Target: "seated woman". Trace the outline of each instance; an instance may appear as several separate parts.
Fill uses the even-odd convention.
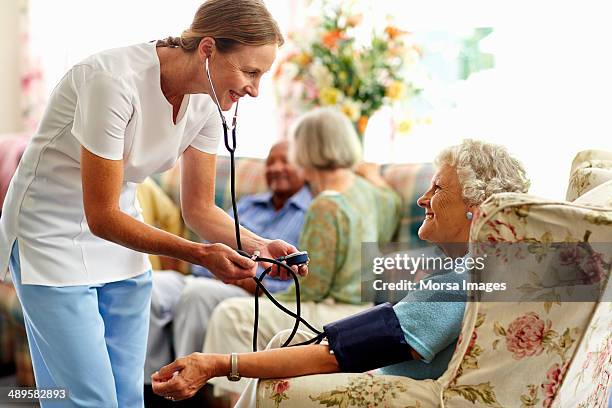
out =
[[[386,374],[404,375],[418,379],[438,378],[447,367],[459,335],[465,307],[464,302],[435,302],[418,291],[410,291],[405,300],[392,307],[388,305],[379,306],[357,317],[370,316],[371,321],[360,320],[360,324],[369,327],[372,322],[377,328],[368,332],[359,331],[359,326],[352,327],[359,335],[346,339],[356,347],[352,350],[342,349],[336,341],[343,332],[328,331],[329,344],[300,346],[240,354],[237,359],[237,371],[242,377],[263,378],[279,378],[321,373],[364,371],[388,365],[381,370]],[[473,214],[481,203],[493,194],[503,192],[526,192],[529,184],[522,165],[502,147],[477,141],[467,140],[460,145],[447,148],[437,158],[438,169],[429,188],[417,202],[425,211],[425,218],[418,232],[421,239],[437,244],[447,257],[456,258],[467,256],[469,232]],[[163,368],[152,377],[154,391],[169,398],[182,399],[190,396],[205,383],[214,377],[227,376],[231,371],[230,354],[209,354],[195,353]],[[426,278],[441,281],[455,281],[458,273],[450,272],[434,274]],[[360,347],[375,336],[378,342],[385,338],[385,344],[369,348],[367,353]],[[329,325],[333,329],[343,328],[355,316]]]

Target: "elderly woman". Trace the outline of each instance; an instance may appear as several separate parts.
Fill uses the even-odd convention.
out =
[[[364,171],[365,178],[360,176],[354,169],[361,157],[361,148],[353,127],[344,115],[334,109],[316,109],[303,116],[296,125],[290,150],[290,159],[301,167],[314,197],[306,215],[298,247],[309,252],[310,259],[308,276],[300,281],[301,316],[317,327],[371,307],[361,299],[361,242],[388,242],[397,228],[400,211],[400,198],[394,191],[387,187],[382,179]],[[246,352],[251,350],[254,315],[254,301],[249,298],[235,298],[226,300],[217,307],[210,319],[204,348],[218,352]],[[293,327],[295,320],[278,309],[268,299],[260,300],[259,347],[263,348],[278,331]],[[240,394],[247,382],[230,382],[225,379],[214,385],[227,393]],[[287,291],[276,296],[288,309],[295,310],[295,287],[290,285]],[[192,377],[191,367],[181,373],[188,383],[201,384],[199,375]],[[197,362],[190,357],[176,361]]]

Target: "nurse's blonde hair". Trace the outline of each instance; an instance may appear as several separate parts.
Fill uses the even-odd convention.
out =
[[[261,0],[208,0],[199,7],[189,28],[183,31],[180,37],[169,37],[156,43],[158,47],[179,47],[189,52],[196,51],[202,38],[207,37],[214,37],[217,50],[221,52],[228,52],[238,45],[257,46],[272,44],[282,45],[284,40],[277,23],[271,15]]]

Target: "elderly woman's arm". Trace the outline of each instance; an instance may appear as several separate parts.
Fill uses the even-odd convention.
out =
[[[307,345],[268,350],[252,353],[238,354],[238,371],[242,377],[253,378],[283,378],[314,374],[322,374],[339,372],[338,364],[334,355],[330,353],[327,345]],[[179,400],[189,398],[195,394],[208,380],[214,377],[227,376],[230,372],[230,355],[193,353],[162,368],[152,376],[152,385],[154,393]]]

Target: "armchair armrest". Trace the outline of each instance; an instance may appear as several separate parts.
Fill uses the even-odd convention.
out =
[[[439,405],[441,391],[438,383],[432,380],[418,381],[405,377],[380,375],[348,373],[326,374],[306,376],[287,379],[260,380],[257,391],[257,408],[274,408],[285,407],[300,408],[325,406],[330,407],[365,406],[414,407],[431,407]]]

